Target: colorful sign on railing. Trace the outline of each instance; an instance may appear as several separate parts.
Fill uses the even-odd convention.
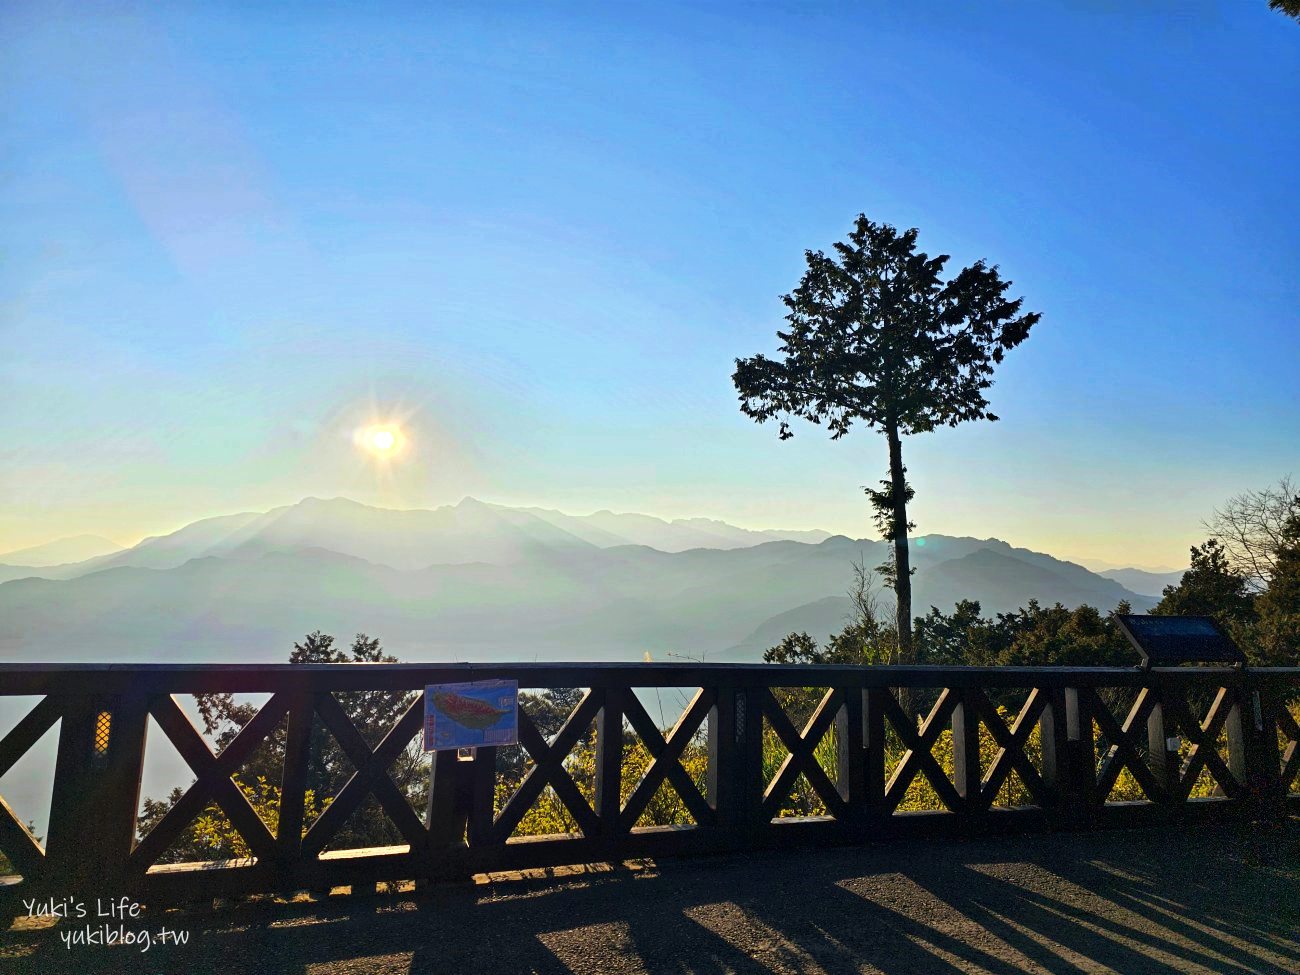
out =
[[[517,706],[518,682],[514,680],[485,680],[473,682],[431,685],[425,688],[424,735],[424,751],[432,751],[515,744],[518,740]]]

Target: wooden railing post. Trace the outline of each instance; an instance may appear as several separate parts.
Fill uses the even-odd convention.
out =
[[[715,694],[715,701],[706,719],[706,738],[707,760],[705,788],[705,799],[717,815],[718,824],[724,831],[731,825],[734,811],[733,784],[730,773],[735,754],[735,689],[730,687],[719,687]]]
[[[465,845],[470,803],[471,760],[461,758],[457,750],[434,751],[430,769],[430,783],[426,814],[426,824],[429,831],[431,853]]]
[[[1067,809],[1067,819],[1073,828],[1088,828],[1106,797],[1097,795],[1097,758],[1090,695],[1079,688],[1066,687],[1064,691],[1065,725],[1067,768],[1065,779],[1064,799]]]
[[[960,688],[958,702],[954,708],[951,719],[954,766],[954,785],[963,802],[962,821],[967,826],[973,826],[981,809],[981,774],[979,743],[979,714],[975,699],[978,692],[975,688]]]
[[[310,758],[311,734],[314,717],[314,696],[307,693],[293,694],[289,710],[276,836],[277,851],[282,868],[286,868],[296,860],[300,854],[305,808],[305,796]]]
[[[52,889],[93,895],[117,892],[127,882],[126,863],[134,844],[148,715],[147,701],[142,692],[110,697],[79,696],[69,699],[62,716],[54,777],[47,851],[47,883]]]
[[[753,691],[729,683],[718,687],[716,705],[710,710],[707,727],[708,757],[707,798],[717,812],[721,847],[731,849],[748,847],[754,842],[760,821],[762,798],[762,711]]]
[[[1285,816],[1288,784],[1282,781],[1282,758],[1278,746],[1278,709],[1286,705],[1268,682],[1248,676],[1241,683],[1240,719],[1235,728],[1230,720],[1228,730],[1231,768],[1235,776],[1239,767],[1246,785],[1249,816],[1270,821],[1281,821]]]
[[[603,701],[596,722],[596,741],[594,799],[595,812],[599,818],[601,835],[609,836],[618,834],[621,808],[621,774],[623,739],[623,709],[621,701],[622,689],[617,687],[606,687],[603,693]]]
[[[1052,794],[1052,806],[1045,811],[1058,827],[1071,828],[1076,826],[1078,798],[1073,788],[1070,773],[1069,737],[1064,688],[1041,689],[1047,701],[1039,719],[1039,727],[1042,775]]]
[[[1174,723],[1167,720],[1168,706],[1176,689],[1157,681],[1148,691],[1155,698],[1147,719],[1148,754],[1147,759],[1154,777],[1160,788],[1160,793],[1151,799],[1164,806],[1169,813],[1174,814],[1178,806],[1178,780],[1181,760],[1178,747],[1170,749],[1169,745],[1173,740]]]
[[[858,826],[867,821],[866,760],[864,713],[866,692],[862,688],[850,686],[842,689],[844,704],[836,714],[837,770],[836,783],[839,794],[847,803],[847,817],[851,825]]]
[[[886,687],[872,686],[865,691],[863,703],[863,728],[865,757],[864,768],[864,794],[868,821],[880,826],[890,815],[885,809],[886,728],[884,699],[890,692]]]
[[[474,752],[467,775],[469,780],[466,788],[468,795],[468,807],[466,827],[467,844],[472,847],[483,845],[488,841],[495,818],[496,758],[497,747],[478,747]]]
[[[718,812],[719,849],[743,849],[753,841],[761,822],[763,799],[763,712],[755,691],[731,684],[719,685],[715,706],[708,711],[708,770],[706,785],[708,803]]]

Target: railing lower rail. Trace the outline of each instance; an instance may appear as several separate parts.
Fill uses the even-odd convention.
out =
[[[482,871],[746,849],[789,843],[852,843],[874,838],[1046,828],[1079,829],[1202,818],[1283,816],[1300,770],[1300,669],[1214,669],[879,667],[672,664],[392,665],[9,665],[0,665],[0,696],[38,695],[41,699],[0,742],[0,777],[58,722],[48,839],[42,845],[0,797],[0,849],[23,881],[0,888],[10,898],[91,890],[128,891],[157,900],[456,876]],[[427,802],[421,814],[388,770],[421,729],[423,686],[484,678],[516,679],[522,689],[581,687],[585,694],[554,734],[544,737],[525,709],[519,717],[523,760],[514,779],[503,779],[495,749],[479,749],[471,760],[439,752],[428,768]],[[148,835],[137,835],[150,718],[186,761],[197,779]],[[215,753],[175,696],[215,693],[272,695],[225,748]],[[166,863],[165,851],[198,815],[219,807],[250,856],[221,864]],[[411,699],[380,741],[366,741],[336,695],[359,691],[405,692]],[[322,727],[356,771],[308,822],[308,768]],[[275,813],[258,812],[234,776],[244,762],[275,733],[280,777]],[[382,849],[331,850],[350,814],[373,799],[405,842]],[[686,689],[690,700],[670,729],[652,720],[642,699],[664,687]],[[571,826],[565,834],[520,835],[520,824],[544,794]],[[653,796],[671,789],[684,823],[640,827]],[[629,773],[626,754],[634,744],[647,760]],[[1013,777],[1020,784],[1014,806],[999,801]],[[590,782],[576,766],[579,752],[589,757]],[[924,791],[932,808],[916,812],[916,789]],[[797,785],[804,815],[790,814]]]

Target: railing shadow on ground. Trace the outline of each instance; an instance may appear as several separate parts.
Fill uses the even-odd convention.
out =
[[[1011,839],[932,840],[800,853],[767,852],[571,874],[438,885],[422,893],[331,898],[314,903],[256,904],[165,913],[170,924],[192,930],[190,944],[154,950],[149,970],[294,975],[369,972],[569,972],[732,973],[877,971],[892,975],[981,971],[1004,975],[1114,970],[1126,973],[1295,972],[1300,965],[1300,819],[1263,833],[1232,827],[1187,827],[1084,834],[1042,834]],[[66,951],[51,932],[10,932],[1,942],[15,971],[142,971],[125,952]]]

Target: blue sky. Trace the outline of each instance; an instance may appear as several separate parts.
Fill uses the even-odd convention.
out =
[[[884,439],[864,429],[839,443],[808,427],[786,444],[739,414],[730,380],[734,357],[774,351],[783,294],[798,282],[804,248],[830,248],[857,215],[919,229],[925,250],[998,263],[1043,322],[1001,369],[990,399],[1002,420],[918,437],[905,444],[919,531],[992,536],[1059,554],[1128,564],[1181,565],[1209,510],[1230,495],[1300,471],[1300,201],[1293,174],[1300,150],[1300,24],[1247,0],[1225,4],[931,4],[277,5],[8,4],[0,14],[0,249],[0,551],[87,531],[128,543],[207,515],[337,495],[393,506],[431,506],[473,496],[581,512],[604,508],[871,535],[863,485],[884,475]],[[352,433],[372,421],[401,423],[409,449],[382,465],[356,448]]]

